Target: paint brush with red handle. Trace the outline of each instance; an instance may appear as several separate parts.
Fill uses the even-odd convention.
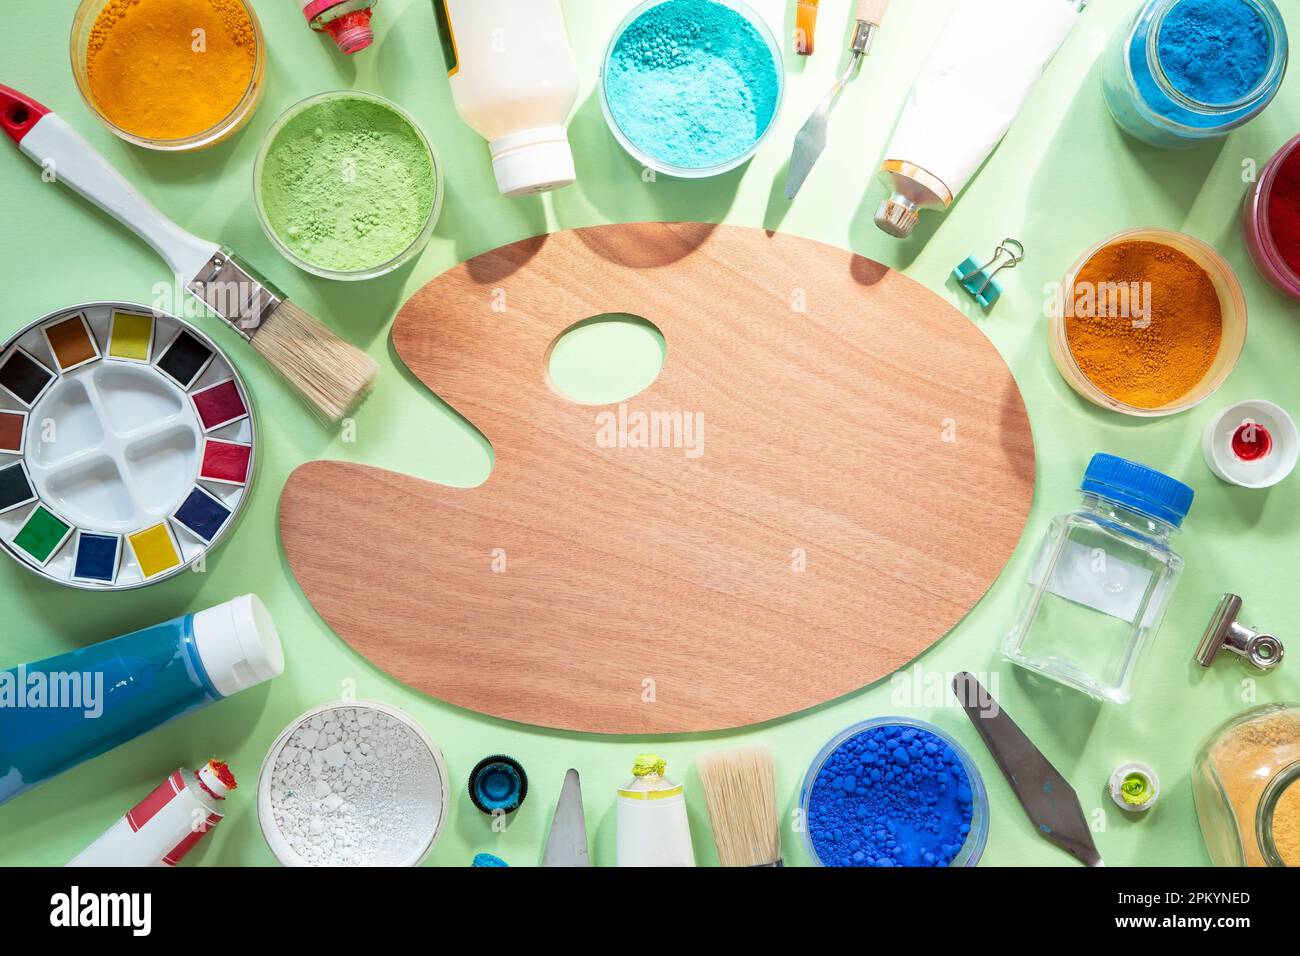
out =
[[[45,170],[48,176],[80,193],[147,241],[171,268],[188,291],[235,330],[295,388],[310,405],[329,420],[338,421],[367,395],[378,369],[374,361],[285,298],[273,285],[219,244],[189,234],[154,207],[62,118],[31,98],[0,83],[0,129],[18,144],[20,151]]]

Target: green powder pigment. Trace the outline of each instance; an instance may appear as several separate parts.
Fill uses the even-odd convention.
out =
[[[270,230],[292,254],[318,268],[343,273],[365,272],[387,264],[411,248],[426,228],[439,196],[434,160],[426,142],[412,123],[385,103],[357,96],[340,96],[313,103],[294,116],[277,133],[264,154],[258,185],[262,209]]]

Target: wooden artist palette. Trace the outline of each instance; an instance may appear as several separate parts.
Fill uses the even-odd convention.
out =
[[[984,594],[1014,550],[1027,519],[1034,482],[1033,441],[1020,392],[996,349],[972,322],[923,286],[874,262],[802,238],[728,226],[653,223],[598,227],[538,237],[484,254],[434,279],[400,311],[392,335],[397,352],[423,382],[483,431],[495,450],[494,470],[481,487],[460,490],[362,465],[312,462],[292,474],[281,501],[281,533],[293,571],[318,612],[353,647],[391,675],[439,698],[498,717],[587,732],[656,733],[716,730],[779,717],[856,690],[908,663],[947,632]],[[663,331],[668,357],[656,381],[622,407],[577,405],[552,388],[546,367],[551,346],[573,324],[606,312],[641,315]],[[623,440],[650,413],[705,422],[698,455],[680,443]]]
[[[95,590],[129,589],[163,580],[191,565],[230,531],[246,498],[254,470],[254,425],[248,395],[234,366],[202,332],[179,318],[128,303],[99,301],[51,313],[19,332],[0,349],[0,545],[23,565],[58,583]]]

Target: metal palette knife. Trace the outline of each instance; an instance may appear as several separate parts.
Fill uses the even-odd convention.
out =
[[[589,849],[587,840],[579,774],[575,769],[569,769],[565,776],[542,861],[543,867],[590,867]]]
[[[795,197],[826,146],[829,113],[844,86],[855,77],[863,59],[869,51],[878,28],[883,22],[890,0],[857,0],[856,22],[850,48],[851,56],[846,69],[797,134],[789,166],[785,193],[788,200]]]
[[[1073,788],[1033,744],[980,683],[969,673],[961,672],[953,680],[953,690],[961,706],[982,738],[1030,819],[1040,834],[1091,867],[1105,866],[1095,845],[1081,805]]]

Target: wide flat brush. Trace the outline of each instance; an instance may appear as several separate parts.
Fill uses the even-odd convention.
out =
[[[20,150],[54,178],[89,199],[149,243],[184,284],[187,291],[239,333],[314,408],[332,422],[341,419],[367,395],[378,371],[374,361],[287,300],[278,290],[226,248],[186,232],[155,208],[63,119],[34,100],[0,84],[0,128],[18,144]]]
[[[697,758],[696,764],[705,794],[720,865],[727,867],[783,867],[776,807],[774,757],[769,747],[757,746],[710,753]]]

